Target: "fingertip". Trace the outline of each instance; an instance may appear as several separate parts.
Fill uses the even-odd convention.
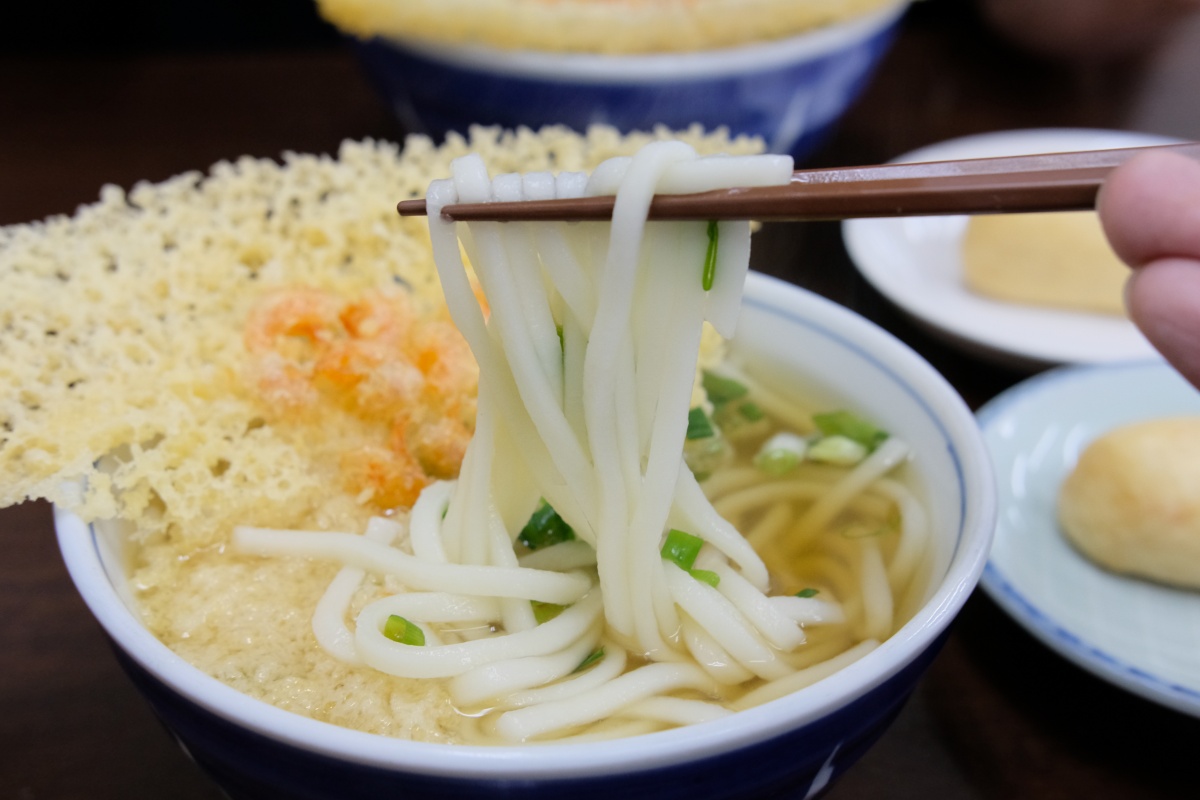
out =
[[[1176,256],[1200,257],[1200,162],[1171,152],[1151,152],[1137,156],[1114,170],[1102,186],[1097,201],[1097,211],[1111,246],[1121,259],[1135,268],[1160,258]]]
[[[1132,274],[1126,285],[1126,299],[1130,317],[1151,343],[1172,365],[1192,383],[1200,388],[1200,261],[1188,259],[1164,259],[1151,262]]]

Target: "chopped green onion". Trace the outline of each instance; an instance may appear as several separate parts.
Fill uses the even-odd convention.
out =
[[[690,571],[704,542],[700,537],[677,529],[670,529],[661,551],[662,557],[675,563],[686,571]]]
[[[764,443],[752,461],[754,466],[764,473],[772,477],[780,477],[788,473],[804,460],[809,446],[807,441],[798,435],[786,432],[782,432],[774,435]]]
[[[692,577],[713,587],[717,587],[720,581],[719,575],[712,571],[700,569],[690,569],[689,573]]]
[[[581,672],[604,658],[605,654],[605,648],[601,646],[592,651],[575,669],[574,672]]]
[[[819,439],[808,447],[807,456],[810,460],[841,466],[852,466],[862,461],[867,455],[869,451],[866,446],[857,441],[842,435],[832,435]]]
[[[795,593],[795,596],[801,598],[810,598],[815,596],[820,592],[817,588],[807,587]]]
[[[719,227],[716,220],[709,220],[707,228],[708,243],[702,276],[702,286],[705,291],[710,291],[714,284],[719,236]]]
[[[383,633],[387,638],[402,644],[414,646],[423,646],[425,642],[425,636],[423,630],[415,624],[398,615],[393,614],[388,617],[384,626]]]
[[[566,606],[546,602],[536,601],[530,601],[535,619],[539,625],[549,621],[555,618],[565,610]]]
[[[781,477],[792,471],[802,461],[803,457],[793,452],[785,450],[773,450],[758,454],[753,461],[754,466],[767,476],[774,477]]]
[[[733,455],[732,449],[721,435],[719,429],[714,429],[714,435],[704,438],[685,441],[683,453],[685,463],[694,475],[710,475],[729,462]]]
[[[710,419],[702,407],[697,406],[689,411],[686,439],[691,440],[708,438],[714,436],[714,429]]]
[[[751,401],[742,402],[738,407],[738,411],[744,419],[751,422],[755,422],[764,418],[765,413],[758,405]]]
[[[813,415],[813,422],[824,436],[841,436],[855,441],[872,451],[887,438],[890,434],[845,409]]]
[[[717,437],[737,443],[743,443],[751,441],[761,441],[769,432],[770,426],[760,409],[752,402],[744,400],[735,400],[715,406],[711,416],[714,425],[717,429]]]
[[[518,540],[530,550],[534,550],[575,539],[573,530],[557,513],[550,505],[543,500],[540,506],[533,514],[518,536]]]
[[[708,370],[703,370],[701,377],[702,386],[710,402],[716,406],[745,396],[749,390],[743,383],[734,379],[720,375]]]

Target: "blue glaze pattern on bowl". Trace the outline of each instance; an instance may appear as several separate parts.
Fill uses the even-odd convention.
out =
[[[778,280],[751,273],[733,349],[749,358],[747,366],[803,381],[813,399],[841,398],[894,433],[902,433],[914,449],[914,480],[926,500],[937,543],[928,600],[904,626],[867,655],[805,689],[719,720],[627,739],[517,747],[456,746],[405,741],[345,729],[288,712],[242,694],[188,664],[142,626],[125,576],[124,537],[119,526],[86,523],[60,508],[55,511],[60,548],[74,583],[113,643],[123,667],[183,747],[235,799],[279,798],[350,799],[385,796],[412,798],[504,798],[598,800],[619,794],[623,800],[670,800],[807,797],[818,795],[861,756],[894,719],[946,636],[948,626],[977,583],[989,550],[997,500],[989,458],[973,415],[952,388],[925,361],[892,336],[838,305]]]
[[[658,800],[736,800],[740,798],[797,798],[818,796],[869,749],[895,718],[945,638],[944,632],[921,656],[883,684],[827,717],[759,744],[698,761],[641,771],[556,780],[467,778],[409,773],[402,778],[403,797],[413,800],[519,796],[524,800],[604,800],[616,796],[652,797]],[[119,663],[185,751],[234,800],[271,800],[278,798],[321,800],[372,800],[397,793],[399,787],[395,771],[331,758],[249,731],[204,709],[168,687],[114,646]]]
[[[698,123],[708,130],[726,126],[732,134],[762,136],[771,152],[800,156],[812,150],[860,93],[890,45],[905,6],[901,5],[867,17],[777,42],[706,53],[621,56],[574,54],[508,53],[476,47],[437,46],[377,38],[355,43],[368,77],[406,128],[439,138],[449,131],[465,132],[471,124],[537,128],[560,123],[581,131],[593,124],[604,123],[626,132],[662,125],[679,130]]]

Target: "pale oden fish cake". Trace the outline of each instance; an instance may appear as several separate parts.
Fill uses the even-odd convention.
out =
[[[1058,517],[1065,535],[1080,551],[1100,565],[1113,571],[1189,588],[1200,588],[1200,473],[1200,417],[1178,417],[1127,424],[1104,435],[1088,446],[1060,489]]]
[[[997,300],[1029,305],[1115,315],[1124,314],[1123,289],[1129,271],[1110,249],[1095,212],[1085,211],[1029,214],[1009,214],[973,217],[968,224],[962,251],[964,285],[974,293]]]

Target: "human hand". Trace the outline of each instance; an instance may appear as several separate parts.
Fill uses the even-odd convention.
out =
[[[1102,187],[1098,199],[1098,213],[1114,251],[1134,270],[1126,286],[1126,304],[1131,318],[1151,342],[1181,374],[1200,389],[1200,163],[1176,154],[1152,153],[1140,155],[1114,170]]]

